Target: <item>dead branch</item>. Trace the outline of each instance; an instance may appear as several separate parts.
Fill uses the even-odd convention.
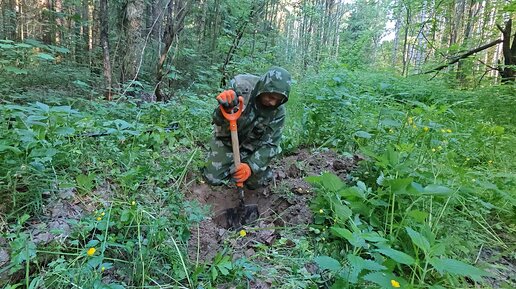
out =
[[[476,48],[466,52],[453,58],[452,59],[452,60],[445,64],[439,66],[435,68],[423,73],[424,74],[428,74],[434,72],[439,71],[457,62],[462,59],[469,57],[469,56],[484,50],[498,44],[503,42],[503,40],[502,39],[498,39],[482,46]]]

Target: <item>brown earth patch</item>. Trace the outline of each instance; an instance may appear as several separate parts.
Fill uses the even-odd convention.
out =
[[[331,172],[346,180],[348,174],[355,166],[360,157],[347,158],[329,150],[317,152],[311,152],[307,149],[303,149],[277,160],[272,165],[274,172],[274,180],[268,188],[255,190],[245,190],[245,204],[256,204],[260,213],[260,217],[255,223],[244,226],[246,233],[246,238],[238,238],[238,232],[229,231],[224,211],[229,208],[238,206],[238,195],[235,186],[210,186],[200,181],[193,181],[186,188],[186,195],[189,200],[197,200],[201,204],[211,207],[211,215],[205,219],[197,226],[191,227],[192,236],[189,242],[188,250],[190,259],[205,262],[209,262],[224,245],[230,245],[235,253],[234,258],[253,255],[255,244],[272,245],[281,235],[282,228],[293,227],[300,225],[309,225],[312,221],[312,213],[309,207],[310,201],[313,196],[310,185],[303,179],[308,175],[318,175],[323,172]]]
[[[480,253],[479,257],[480,263],[486,266],[485,272],[486,271],[491,274],[491,276],[485,277],[486,283],[495,288],[516,288],[516,254],[513,252],[509,252],[506,250],[502,250],[499,248],[484,248]]]

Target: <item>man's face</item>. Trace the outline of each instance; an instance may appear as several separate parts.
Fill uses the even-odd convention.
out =
[[[259,95],[259,101],[262,106],[269,108],[277,107],[278,106],[283,102],[284,96],[280,94],[276,93],[275,93],[266,92]]]

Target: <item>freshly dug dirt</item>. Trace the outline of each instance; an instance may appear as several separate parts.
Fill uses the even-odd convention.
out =
[[[499,248],[484,248],[481,252],[479,258],[481,264],[486,267],[486,271],[492,275],[485,278],[487,284],[488,284],[494,288],[516,288],[516,255],[513,251],[512,253],[504,251]]]
[[[246,238],[235,238],[239,232],[230,231],[225,214],[226,209],[238,206],[238,196],[235,186],[223,186],[213,187],[201,182],[193,182],[187,189],[186,195],[188,199],[195,200],[211,208],[211,216],[204,220],[197,226],[191,227],[192,236],[189,242],[189,255],[191,260],[210,261],[226,242],[237,252],[235,257],[252,255],[254,246],[258,243],[271,245],[281,236],[281,227],[290,227],[312,223],[312,214],[309,208],[310,200],[313,196],[310,185],[304,181],[305,176],[318,175],[324,172],[331,172],[345,179],[350,172],[355,166],[360,157],[348,158],[339,155],[332,151],[312,152],[306,149],[302,149],[293,154],[277,160],[272,164],[275,173],[273,182],[267,189],[249,190],[245,191],[246,204],[256,204],[260,213],[260,217],[255,223],[244,226],[246,233]]]

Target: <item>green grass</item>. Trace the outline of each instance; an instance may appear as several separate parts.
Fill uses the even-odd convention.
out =
[[[24,79],[3,74],[0,134],[0,218],[2,234],[12,259],[0,270],[2,286],[62,288],[71,283],[83,288],[104,288],[176,286],[180,288],[214,288],[222,283],[246,289],[244,280],[271,278],[278,288],[317,288],[324,286],[339,288],[390,287],[392,279],[407,288],[456,288],[484,284],[481,278],[485,264],[475,262],[481,247],[490,247],[509,254],[514,245],[515,195],[515,95],[513,86],[484,87],[473,90],[454,90],[443,83],[422,78],[399,78],[380,73],[351,72],[336,66],[298,80],[287,105],[288,117],[282,146],[285,152],[295,151],[298,147],[329,148],[343,154],[359,154],[365,157],[347,184],[330,174],[311,178],[317,192],[311,205],[316,219],[309,227],[283,229],[281,239],[271,246],[258,245],[255,257],[232,260],[231,246],[221,252],[213,263],[198,263],[187,258],[186,245],[191,227],[207,213],[195,203],[186,201],[181,190],[187,172],[198,173],[204,162],[207,140],[211,137],[210,116],[215,103],[210,93],[201,96],[184,90],[168,104],[137,104],[121,101],[110,103],[95,100],[99,95],[94,86],[95,79],[64,66],[45,74],[37,67]],[[78,220],[70,219],[71,233],[67,240],[36,246],[27,227],[42,216],[46,206],[64,190],[71,190],[87,209]],[[50,76],[68,74],[64,82],[47,82]],[[109,132],[108,136],[88,137],[87,133]],[[308,272],[316,264],[325,271]],[[170,131],[164,129],[177,123],[178,129]],[[296,244],[294,248],[284,246],[289,240]],[[89,248],[96,248],[91,257],[87,253]],[[309,234],[298,234],[306,229]]]

